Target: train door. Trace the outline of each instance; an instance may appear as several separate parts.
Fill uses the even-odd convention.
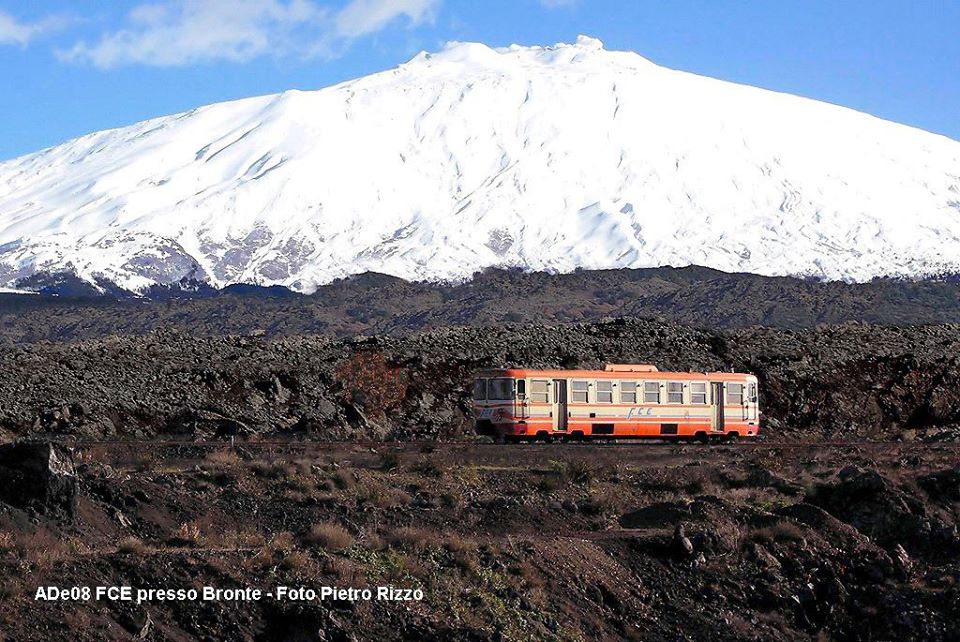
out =
[[[724,422],[725,418],[724,413],[724,384],[721,382],[711,382],[711,395],[712,403],[711,426],[712,430],[716,432],[720,432],[724,430]]]
[[[552,410],[553,426],[553,430],[558,431],[566,431],[568,424],[567,391],[567,380],[563,379],[553,379],[553,406]]]

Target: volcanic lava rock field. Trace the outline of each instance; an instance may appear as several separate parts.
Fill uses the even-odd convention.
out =
[[[875,326],[854,323],[801,329],[698,329],[662,320],[624,318],[583,324],[443,328],[399,336],[206,336],[171,330],[64,342],[9,342],[0,353],[0,444],[0,490],[0,640],[595,640],[952,640],[960,638],[960,535],[960,342],[957,325]],[[671,443],[494,445],[472,435],[469,392],[474,370],[492,366],[598,367],[607,362],[650,362],[665,370],[732,369],[756,373],[761,381],[762,434],[759,442],[717,446]],[[419,601],[288,600],[153,602],[35,600],[36,588],[48,585],[160,588],[391,587],[424,591]]]
[[[224,435],[289,435],[320,439],[456,439],[471,433],[469,389],[476,368],[495,366],[601,367],[605,363],[652,363],[664,370],[738,370],[759,375],[764,434],[781,439],[953,439],[960,424],[960,325],[898,327],[851,324],[795,330],[761,328],[721,331],[699,330],[665,321],[620,319],[601,323],[548,326],[526,325],[442,329],[407,336],[336,339],[315,336],[270,338],[261,336],[196,337],[171,330],[70,343],[41,342],[8,346],[0,352],[0,437],[53,436],[85,440],[167,437],[204,439]]]
[[[863,446],[767,445],[708,446],[664,444],[514,446],[410,443],[372,447],[346,444],[248,442],[237,446],[101,444],[54,451],[58,469],[47,481],[60,490],[67,479],[76,493],[34,494],[0,504],[0,639],[9,640],[619,640],[956,640],[960,634],[960,539],[957,534],[960,476],[956,445],[876,444]],[[132,603],[119,601],[35,602],[37,585],[226,588],[390,586],[423,590],[423,601],[205,601]],[[28,453],[21,446],[20,457],[50,459],[48,446]]]

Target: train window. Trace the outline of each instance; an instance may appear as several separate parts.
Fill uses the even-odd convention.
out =
[[[513,379],[504,378],[489,379],[488,390],[488,400],[508,400],[513,399],[514,393]]]
[[[633,381],[622,381],[620,384],[620,403],[625,404],[635,404],[637,401],[637,382]]]
[[[757,403],[757,383],[750,383],[748,387],[748,401],[752,403]]]
[[[518,398],[525,398],[526,394],[526,381],[522,379],[518,379],[516,382],[516,390]]]
[[[613,403],[613,385],[611,381],[597,381],[597,403]]]
[[[727,399],[726,403],[729,405],[743,405],[743,384],[737,383],[727,383]]]
[[[482,401],[486,400],[487,396],[487,379],[477,379],[474,384],[473,395],[474,400],[478,401]]]
[[[588,403],[588,391],[589,385],[587,381],[580,381],[574,380],[572,383],[572,401],[578,403]]]
[[[660,403],[660,384],[657,382],[644,382],[644,403]]]
[[[691,390],[691,404],[707,404],[706,382],[701,382],[699,383],[695,382],[690,384]]]
[[[531,401],[535,403],[546,403],[549,401],[548,386],[548,380],[532,380],[531,383],[531,394],[530,392]]]
[[[682,382],[669,382],[667,385],[667,402],[673,404],[683,404],[683,386]]]

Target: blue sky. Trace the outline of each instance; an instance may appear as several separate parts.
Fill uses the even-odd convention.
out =
[[[739,0],[260,0],[32,1],[0,0],[0,73],[4,80],[0,106],[0,160],[33,151],[86,133],[220,101],[296,88],[313,89],[390,67],[451,40],[476,40],[492,45],[570,43],[581,33],[599,37],[611,49],[633,50],[664,66],[833,102],[960,139],[960,2],[949,0]]]

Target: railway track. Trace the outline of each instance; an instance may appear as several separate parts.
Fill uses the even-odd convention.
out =
[[[526,451],[539,449],[544,450],[620,449],[629,450],[648,449],[652,450],[681,449],[685,451],[748,450],[793,450],[856,449],[867,451],[896,449],[901,450],[960,450],[960,442],[878,442],[856,441],[814,441],[808,442],[752,441],[706,444],[689,441],[682,442],[651,440],[597,440],[570,442],[502,444],[471,440],[454,440],[446,441],[420,440],[387,442],[375,440],[332,441],[328,440],[287,440],[281,439],[246,441],[234,441],[219,439],[190,441],[182,440],[147,440],[65,441],[64,444],[81,451],[113,451],[127,449],[155,449],[214,450],[234,448],[249,451],[307,451],[331,450],[416,451],[427,453],[432,451],[470,448],[515,450]]]
[[[221,447],[234,445],[240,447],[313,446],[401,447],[428,446],[438,447],[457,446],[524,448],[551,446],[573,446],[682,447],[701,448],[734,447],[887,447],[891,446],[914,447],[946,446],[960,448],[960,442],[915,442],[851,440],[847,441],[779,441],[763,440],[727,442],[705,444],[694,441],[681,441],[652,439],[596,439],[562,442],[525,442],[517,444],[502,444],[474,439],[450,440],[405,440],[401,441],[363,440],[261,439],[253,440],[239,440],[219,439],[197,440],[121,439],[111,440],[77,440],[65,439],[60,442],[69,446],[83,447],[87,446],[136,445]]]

